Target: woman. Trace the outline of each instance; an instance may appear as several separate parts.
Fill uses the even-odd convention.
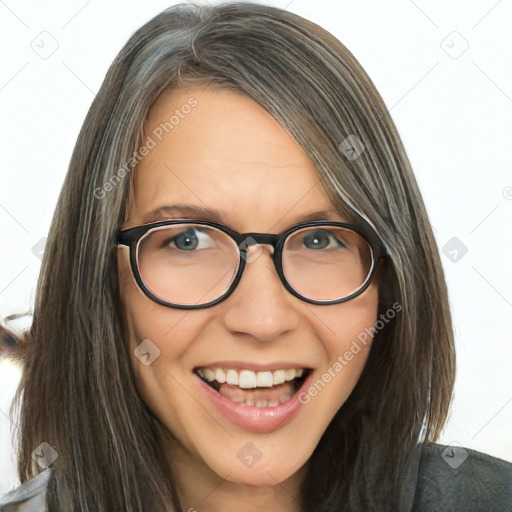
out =
[[[511,502],[512,465],[466,449],[464,462],[458,452],[434,444],[446,419],[454,378],[453,338],[445,283],[431,227],[400,138],[377,91],[360,65],[341,43],[318,26],[286,11],[244,2],[213,7],[175,6],[155,17],[133,35],[112,65],[82,127],[48,237],[18,399],[20,410],[19,474],[25,485],[8,499],[12,506],[31,495],[52,510],[180,510],[214,511],[247,510],[306,511],[357,510],[506,510]]]

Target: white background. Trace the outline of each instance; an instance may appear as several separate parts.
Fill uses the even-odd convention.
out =
[[[308,18],[332,32],[353,53],[371,77],[385,101],[400,132],[420,186],[441,251],[454,236],[469,250],[454,263],[443,253],[456,335],[458,370],[453,408],[441,443],[455,442],[512,461],[512,439],[509,433],[512,417],[512,328],[512,250],[511,231],[512,209],[512,178],[510,160],[511,132],[512,88],[510,76],[512,4],[509,0],[473,2],[406,0],[388,2],[279,0],[270,3]],[[0,315],[26,309],[32,300],[40,261],[32,250],[46,234],[80,126],[112,60],[133,31],[170,4],[166,1],[133,1],[63,0],[41,3],[25,0],[0,0],[0,38],[2,60],[0,68],[1,147],[0,218],[2,249],[0,253]],[[7,413],[19,374],[4,362],[0,366],[0,494],[17,484]],[[43,55],[56,47],[53,55]]]

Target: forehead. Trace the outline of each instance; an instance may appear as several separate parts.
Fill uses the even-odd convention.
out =
[[[196,88],[162,95],[152,107],[145,124],[144,137],[147,146],[153,146],[135,169],[133,179],[133,194],[130,201],[129,224],[143,223],[150,211],[169,205],[184,204],[221,211],[225,222],[241,230],[266,229],[279,223],[283,226],[295,217],[317,210],[334,209],[321,184],[314,163],[295,140],[276,120],[254,101],[242,93],[224,89]]]

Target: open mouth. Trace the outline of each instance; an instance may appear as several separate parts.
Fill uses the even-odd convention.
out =
[[[263,407],[277,406],[287,401],[296,394],[313,370],[309,368],[292,368],[269,370],[255,372],[251,370],[213,367],[199,367],[193,370],[207,385],[224,397],[234,402],[248,406]]]

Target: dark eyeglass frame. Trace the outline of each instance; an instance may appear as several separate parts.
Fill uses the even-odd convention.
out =
[[[186,218],[188,219],[173,219],[150,223],[118,231],[118,245],[128,246],[130,250],[130,264],[133,275],[138,285],[145,295],[155,302],[164,306],[180,309],[201,309],[213,306],[223,301],[233,293],[241,279],[247,259],[247,248],[252,245],[261,244],[271,245],[274,250],[271,256],[277,273],[284,287],[294,296],[306,302],[317,305],[329,305],[345,302],[354,298],[363,293],[370,285],[373,280],[379,260],[389,255],[386,246],[371,226],[361,217],[359,226],[340,222],[319,220],[300,223],[292,226],[279,234],[274,234],[251,232],[242,234],[230,227],[217,222]],[[165,226],[171,226],[176,224],[192,224],[213,227],[225,233],[235,241],[238,247],[240,255],[239,268],[230,286],[224,294],[212,301],[201,304],[184,305],[166,301],[154,294],[146,285],[141,277],[137,260],[137,249],[139,241],[146,233],[152,229]],[[338,299],[328,300],[317,300],[306,297],[297,292],[288,282],[284,274],[282,262],[282,252],[287,238],[298,230],[315,226],[338,227],[353,231],[362,237],[370,246],[372,253],[372,267],[364,284],[349,296]]]

